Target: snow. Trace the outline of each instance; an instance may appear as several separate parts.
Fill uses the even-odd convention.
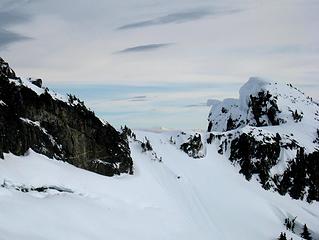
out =
[[[10,82],[15,84],[16,85],[21,85],[26,87],[30,89],[36,93],[38,95],[44,94],[46,92],[51,95],[51,97],[55,100],[59,100],[68,103],[68,97],[63,95],[59,94],[52,90],[47,89],[49,88],[41,87],[41,88],[32,83],[32,79],[28,78],[20,78],[16,79],[9,79]]]
[[[21,120],[31,125],[37,126],[39,128],[44,132],[46,133],[46,130],[42,128],[41,127],[39,121],[32,121],[32,120],[20,117],[20,121]]]
[[[209,100],[208,103],[211,107],[211,110],[209,119],[215,123],[215,125],[214,130],[217,131],[221,132],[225,129],[227,128],[227,122],[230,116],[233,119],[241,119],[244,113],[241,111],[239,107],[240,103],[237,99],[233,99],[229,98],[222,101],[214,100]]]
[[[24,156],[16,156],[10,153],[4,155],[4,160],[0,159],[0,226],[0,239],[21,240],[54,240],[58,239],[83,240],[89,239],[146,240],[192,240],[196,239],[249,240],[262,240],[277,239],[281,232],[286,232],[289,239],[299,240],[299,232],[293,233],[284,228],[284,218],[296,218],[298,230],[304,223],[308,226],[315,240],[319,238],[319,202],[310,203],[304,201],[291,199],[289,195],[281,196],[276,192],[263,190],[259,183],[254,177],[249,183],[239,172],[239,166],[233,166],[228,159],[228,154],[220,155],[217,151],[221,141],[245,133],[249,134],[259,141],[271,143],[278,132],[281,136],[283,141],[289,143],[293,139],[309,153],[319,147],[313,140],[316,136],[318,126],[319,106],[298,90],[291,86],[283,85],[257,78],[251,78],[240,90],[240,99],[211,100],[206,103],[212,107],[209,119],[216,122],[212,133],[222,138],[214,140],[212,144],[207,144],[205,140],[210,133],[194,131],[185,132],[163,129],[135,130],[138,141],[129,140],[134,164],[134,175],[123,175],[110,178],[81,169],[62,161],[58,161],[36,153],[30,149]],[[247,101],[250,95],[255,95],[262,89],[277,96],[277,103],[281,111],[280,116],[286,122],[278,126],[254,127],[250,122]],[[201,151],[202,158],[194,159],[179,149],[180,145],[196,134],[200,134],[204,145]],[[272,175],[283,172],[287,166],[287,161],[296,155],[296,150],[281,149],[279,163],[270,170]],[[245,122],[237,129],[226,132],[224,130],[229,116],[241,119]],[[45,90],[36,86],[25,80],[9,80],[18,84],[23,84],[39,94],[43,94]],[[154,151],[142,152],[140,144],[146,137],[149,141]],[[303,120],[295,123],[291,116],[291,111],[303,112]],[[47,131],[39,123],[22,117],[21,121],[37,126],[47,135]],[[48,189],[43,192],[34,190],[38,188]],[[20,189],[29,189],[26,193]]]
[[[142,153],[139,142],[130,141],[135,168],[135,174],[109,178],[77,168],[64,162],[51,159],[30,150],[23,158],[10,154],[5,154],[5,159],[0,161],[0,183],[5,181],[17,186],[21,185],[31,187],[55,186],[64,189],[68,189],[74,193],[50,191],[44,193],[32,192],[23,193],[12,188],[0,187],[0,230],[2,239],[24,239],[28,240],[47,239],[105,239],[105,238],[138,240],[149,239],[190,239],[226,239],[265,240],[278,238],[280,232],[285,231],[283,224],[285,217],[297,217],[297,221],[304,223],[312,230],[319,230],[319,203],[309,203],[293,200],[288,196],[281,196],[277,193],[263,190],[257,182],[247,182],[229,162],[226,158],[218,154],[215,145],[207,145],[206,157],[199,159],[193,159],[170,143],[169,139],[173,132],[168,131],[163,133],[136,131],[137,138],[142,140],[146,136],[150,141],[154,151],[162,158],[162,162],[152,160],[150,154]],[[296,235],[287,232],[289,236],[299,239]]]

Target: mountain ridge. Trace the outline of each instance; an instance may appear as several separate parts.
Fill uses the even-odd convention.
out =
[[[99,173],[104,175],[111,176],[122,173],[133,173],[133,165],[128,144],[127,139],[114,129],[110,124],[101,122],[79,99],[72,95],[64,98],[46,88],[42,87],[42,81],[29,79],[23,79],[19,78],[4,60],[0,58],[0,100],[1,98],[0,110],[1,114],[0,119],[0,155],[3,159],[3,153],[11,152],[17,155],[22,155],[30,148],[39,153],[52,157],[66,161],[76,166]]]

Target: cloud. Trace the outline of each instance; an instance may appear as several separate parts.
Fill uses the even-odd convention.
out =
[[[27,14],[21,13],[13,10],[11,11],[0,11],[0,27],[4,27],[9,26],[15,24],[26,22],[30,20],[30,16],[26,15]]]
[[[29,37],[7,30],[6,27],[17,24],[26,22],[30,20],[30,16],[27,15],[23,13],[18,12],[14,10],[10,10],[12,11],[0,11],[0,48],[4,48],[3,47],[15,42],[30,39]]]
[[[218,15],[234,13],[240,11],[238,10],[216,10],[212,11],[205,9],[198,9],[200,10],[195,10],[180,12],[178,12],[155,18],[143,21],[136,22],[124,25],[116,29],[121,30],[125,30],[134,28],[138,28],[156,25],[160,25],[174,23],[183,23],[185,22],[197,20],[205,17],[211,15]]]
[[[205,103],[200,103],[196,104],[191,104],[183,106],[186,108],[194,108],[201,107],[205,107],[208,105]]]
[[[117,98],[110,100],[114,102],[124,101],[137,102],[141,102],[148,101],[148,99],[146,95],[138,95],[140,96],[127,97],[121,98]]]
[[[153,44],[141,45],[124,49],[117,52],[115,53],[127,53],[138,52],[142,52],[156,50],[160,48],[162,48],[166,47],[170,45],[172,45],[172,43],[163,43],[159,44]]]
[[[0,49],[12,43],[19,41],[26,40],[31,39],[27,37],[10,31],[5,30],[0,28]]]
[[[127,100],[134,102],[139,102],[148,101],[147,97],[144,95],[140,95],[142,96],[135,96]]]

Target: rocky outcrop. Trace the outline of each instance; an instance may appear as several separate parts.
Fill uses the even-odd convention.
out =
[[[190,136],[187,141],[187,142],[182,143],[180,147],[181,150],[188,154],[188,156],[195,158],[201,158],[205,156],[204,151],[203,153],[204,146],[202,142],[201,135],[202,134],[196,133],[195,134]]]
[[[260,182],[263,188],[272,189],[283,195],[288,193],[292,198],[310,201],[319,201],[319,176],[318,172],[319,166],[319,109],[318,104],[291,85],[286,85],[267,81],[256,78],[252,78],[240,89],[240,99],[227,99],[223,101],[212,100],[208,101],[212,107],[209,118],[207,144],[217,144],[219,153],[228,156],[233,165],[239,167],[239,173],[243,174],[247,180],[254,179]]]
[[[240,95],[239,99],[226,99],[222,101],[216,100],[208,100],[207,104],[212,107],[208,117],[208,131],[215,131],[222,132],[245,127],[247,125],[256,127],[269,126],[276,126],[288,123],[301,121],[304,115],[303,111],[305,107],[309,106],[312,108],[316,103],[310,98],[305,96],[302,92],[290,85],[285,85],[257,78],[250,78],[248,82],[240,89]]]
[[[168,140],[170,144],[175,145],[176,149],[180,150],[188,155],[189,157],[197,159],[205,157],[206,155],[205,134],[203,137],[201,133],[197,132],[191,132],[187,133],[182,131],[171,131],[170,133],[171,135]]]
[[[109,176],[122,173],[133,173],[133,164],[130,154],[127,138],[119,134],[111,125],[102,123],[80,100],[70,94],[68,101],[58,98],[47,89],[41,88],[42,81],[34,81],[29,85],[30,81],[17,78],[14,72],[4,60],[0,58],[0,153],[0,157],[3,157],[3,153],[10,152],[17,155],[23,155],[30,148],[37,152],[52,158],[52,157],[66,161],[78,167]]]
[[[237,162],[241,168],[240,171],[246,178],[248,180],[250,180],[253,174],[257,174],[263,187],[267,189],[270,187],[269,180],[269,175],[270,169],[278,163],[280,152],[280,143],[281,138],[279,134],[270,138],[265,141],[264,139],[260,141],[256,140],[252,134],[243,133],[239,135],[239,137],[232,140],[230,146],[230,160],[233,162]]]
[[[305,154],[304,148],[299,148],[296,155],[295,159],[289,161],[287,169],[285,170],[283,174],[274,176],[274,181],[276,185],[278,192],[283,195],[287,193],[294,199],[305,199],[309,202],[314,201],[319,201],[319,150],[309,154]]]
[[[260,182],[261,186],[267,190],[272,189],[283,195],[288,194],[295,199],[307,200],[308,202],[315,201],[319,201],[319,151],[317,150],[311,153],[306,153],[305,148],[290,135],[283,135],[271,133],[254,127],[246,127],[244,129],[230,132],[220,133],[209,133],[207,139],[207,144],[217,144],[218,148],[218,153],[222,155],[227,155],[232,164],[238,167],[240,172],[248,181],[253,178]]]
[[[0,57],[0,76],[6,77],[12,79],[17,79],[15,72],[10,68],[8,63],[6,62]]]

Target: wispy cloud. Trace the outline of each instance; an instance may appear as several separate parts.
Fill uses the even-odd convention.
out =
[[[146,96],[145,95],[141,96],[135,96],[127,100],[134,102],[140,102],[147,101],[148,100]]]
[[[12,43],[19,41],[26,40],[30,39],[30,38],[14,32],[7,30],[6,27],[17,24],[29,21],[31,17],[23,13],[17,12],[15,10],[5,11],[1,11],[1,7],[0,10],[0,48],[1,48]]]
[[[121,98],[117,98],[110,100],[115,102],[124,101],[137,102],[141,102],[148,101],[148,99],[146,95],[138,95],[140,96],[127,97]]]
[[[14,24],[26,22],[30,20],[30,16],[27,15],[23,13],[17,12],[13,10],[9,11],[1,11],[0,9],[0,27],[4,27],[9,26]]]
[[[194,108],[201,107],[205,107],[208,105],[205,103],[199,103],[197,104],[193,104],[185,105],[185,108]]]
[[[172,45],[172,43],[162,43],[158,44],[153,44],[141,45],[128,48],[121,50],[115,53],[125,53],[142,52],[156,50],[160,48],[162,48],[166,47],[170,45]]]
[[[12,43],[19,41],[31,39],[27,37],[10,31],[5,30],[0,28],[0,48],[2,48]]]
[[[238,10],[213,10],[201,9],[197,9],[195,10],[194,10],[179,12],[168,14],[164,16],[159,17],[143,21],[140,21],[124,25],[116,29],[121,30],[125,30],[134,28],[138,28],[156,25],[160,25],[174,23],[180,23],[197,20],[205,17],[211,15],[220,15],[234,13],[240,11]]]

